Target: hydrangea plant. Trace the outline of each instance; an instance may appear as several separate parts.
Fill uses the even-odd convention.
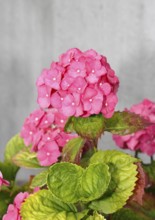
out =
[[[118,101],[117,92],[119,84],[119,80],[114,71],[109,64],[104,56],[91,49],[87,51],[83,52],[76,48],[73,48],[62,54],[57,62],[52,62],[50,69],[44,69],[38,78],[36,83],[38,92],[38,96],[37,100],[39,107],[30,114],[25,120],[20,133],[11,138],[5,149],[4,161],[0,163],[0,217],[4,220],[53,220],[126,220],[147,220],[155,218],[155,200],[154,196],[155,188],[155,172],[154,174],[155,163],[152,156],[155,152],[154,139],[155,104],[149,100],[145,100],[141,103],[133,106],[130,110],[125,109],[123,112],[115,111],[115,107]],[[122,148],[129,148],[137,153],[134,157],[122,151],[116,150],[98,150],[98,141],[105,132],[112,133],[117,145]],[[30,177],[28,181],[22,185],[17,183],[16,175],[20,167],[31,168],[40,168],[38,174]],[[151,156],[151,163],[146,165],[138,157],[138,152],[143,152]]]

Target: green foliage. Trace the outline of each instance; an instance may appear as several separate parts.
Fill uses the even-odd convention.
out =
[[[9,181],[14,181],[18,170],[19,168],[15,166],[11,165],[13,164],[9,162],[0,162],[0,170],[3,174],[3,178],[8,180]]]
[[[69,163],[66,162],[62,163],[56,164],[51,167],[50,166],[50,171],[48,175],[47,182],[48,187],[54,195],[64,202],[75,203],[79,201],[90,201],[99,198],[106,190],[109,184],[110,180],[110,175],[108,169],[109,169],[107,165],[103,163],[96,163],[91,165],[85,169],[84,169],[79,166]]]
[[[114,134],[125,135],[133,133],[139,130],[143,129],[150,124],[150,123],[140,116],[134,113],[124,111],[122,112],[115,112],[113,116],[110,118],[104,118],[102,114],[94,115],[93,115],[89,117],[73,117],[73,116],[69,118],[65,126],[65,131],[70,132],[75,132],[79,134],[81,136],[90,139],[95,139],[99,138],[104,131],[106,131],[110,132]]]
[[[87,209],[82,212],[78,212],[75,206],[71,204],[67,203],[65,203],[56,198],[47,190],[41,190],[34,194],[33,194],[27,198],[25,202],[22,204],[21,211],[21,215],[23,220],[29,220],[27,219],[36,220],[62,220],[79,220],[83,218],[87,213]]]
[[[4,162],[0,162],[0,170],[2,171],[3,175],[4,178],[10,181],[14,180],[19,169],[19,166],[17,166],[13,163],[12,159],[15,154],[19,152],[19,151],[25,147],[23,140],[19,135],[20,134],[17,134],[11,138],[7,144],[5,149],[4,158]]]
[[[63,149],[62,156],[62,161],[65,161],[75,163],[79,163],[80,157],[81,152],[83,147],[84,147],[85,140],[83,138],[79,137],[72,139],[67,143]]]
[[[97,200],[93,201],[92,202],[89,207],[94,210],[101,211],[106,214],[114,213],[115,212],[126,204],[126,202],[132,194],[137,180],[137,166],[133,163],[137,161],[138,160],[134,158],[129,155],[125,154],[125,153],[114,150],[109,150],[105,151],[99,151],[93,155],[91,159],[90,158],[90,163],[96,163],[96,161],[101,162],[108,164],[110,168],[111,178],[111,182],[107,191],[103,196],[103,197]]]
[[[139,130],[143,129],[150,124],[149,123],[149,122],[144,119],[140,116],[134,113],[129,112],[125,111],[121,112],[115,112],[113,116],[110,118],[106,119],[106,118],[104,119],[105,125],[105,131],[111,132],[112,134],[125,135],[133,133]]]
[[[120,210],[116,212],[116,213],[112,215],[112,220],[126,220],[124,219],[129,220],[153,220],[151,217],[151,219],[143,214],[142,212],[140,213],[139,213],[136,211],[134,211],[128,208],[124,208]]]
[[[40,187],[44,187],[42,186],[46,185],[47,181],[47,176],[49,172],[49,170],[47,169],[38,174],[34,177],[30,186],[31,188]]]
[[[143,168],[148,175],[151,181],[155,183],[155,161],[152,161],[151,164],[143,164]]]
[[[29,147],[26,147],[24,148],[13,157],[13,161],[16,165],[20,167],[31,168],[39,168],[42,166],[40,166],[36,156],[36,153],[35,152],[31,152]]]
[[[61,162],[63,163],[58,163],[54,165],[49,168],[49,173],[47,179],[47,184],[52,193],[61,200],[65,202],[74,203],[80,200],[80,196],[79,191],[80,184],[83,172],[83,170],[81,167],[74,164],[69,163],[65,162]]]
[[[96,212],[95,211],[92,217],[92,215],[85,219],[88,220],[107,220],[104,218],[105,217],[101,215]]]
[[[21,150],[25,147],[25,145],[23,139],[18,135],[20,134],[16,134],[16,135],[12,137],[9,141],[6,146],[5,151],[4,157],[5,161],[13,163],[12,162],[12,158]]]
[[[105,193],[109,184],[111,177],[109,172],[109,168],[106,164],[102,163],[94,163],[96,164],[91,164],[91,165],[87,167],[83,173],[81,181],[81,196],[83,197],[82,200],[86,201],[90,201],[98,198]]]
[[[9,192],[5,191],[0,191],[0,219],[2,219],[2,217],[6,212],[7,208],[10,202],[11,204],[12,201],[12,197],[11,197]]]
[[[97,114],[99,115],[93,115],[89,117],[73,117],[69,118],[69,119],[65,126],[65,131],[70,132],[74,132],[74,131],[81,136],[90,139],[96,139],[100,137],[104,130],[104,120],[102,114]]]

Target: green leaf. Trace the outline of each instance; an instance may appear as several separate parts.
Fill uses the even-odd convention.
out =
[[[105,131],[111,132],[112,134],[125,135],[130,134],[143,129],[151,123],[145,120],[145,119],[138,115],[137,114],[125,111],[121,112],[115,112],[113,116],[110,118],[106,118],[104,119],[105,125]]]
[[[152,161],[151,164],[143,164],[143,168],[148,175],[151,181],[154,182],[155,182],[155,161]]]
[[[38,174],[34,177],[30,186],[31,188],[40,187],[44,187],[42,186],[46,185],[47,181],[47,176],[49,172],[49,170],[47,169]]]
[[[6,172],[8,173],[9,172],[8,180],[12,180],[15,179],[16,173],[18,172],[19,168],[19,167],[14,164],[12,160],[13,156],[17,153],[22,149],[26,146],[25,145],[23,139],[18,135],[20,134],[17,134],[11,138],[7,144],[5,149],[4,156],[4,162],[6,167],[11,167],[10,168],[10,173],[7,168],[6,168],[7,170]]]
[[[13,156],[17,154],[20,150],[24,148],[25,146],[23,139],[18,135],[20,134],[17,134],[11,138],[7,144],[5,150],[4,157],[5,161],[13,162],[12,161]]]
[[[64,132],[65,131],[70,133],[75,132],[74,127],[74,116],[73,116],[69,117],[69,118],[66,123],[64,128]]]
[[[136,202],[130,201],[129,205],[128,203],[128,208],[129,208],[134,212],[138,215],[136,216],[141,216],[146,217],[143,219],[148,219],[150,220],[155,219],[155,196],[151,193],[145,193],[143,197],[143,204],[141,205]]]
[[[107,220],[104,218],[105,217],[101,215],[96,212],[94,212],[93,216],[89,216],[89,217],[85,219],[87,220]]]
[[[13,162],[18,166],[28,168],[39,168],[42,166],[40,166],[36,156],[36,153],[35,152],[31,152],[29,147],[26,147],[19,152],[13,157]]]
[[[81,219],[87,214],[88,210],[84,210],[83,212],[77,212],[77,210],[75,206],[71,204],[67,203],[67,204],[62,202],[55,197],[47,190],[41,190],[29,196],[22,205],[21,210],[21,212],[22,220],[29,220],[27,219],[36,220],[62,220],[79,220]]]
[[[85,138],[92,139],[96,139],[100,137],[104,130],[104,120],[102,114],[97,114],[99,115],[93,115],[89,117],[72,117],[70,118],[65,126],[65,131],[70,131],[74,132],[75,131],[81,136]]]
[[[82,200],[85,201],[89,201],[94,200],[98,198],[107,190],[110,180],[111,177],[109,172],[109,168],[106,164],[102,163],[94,163],[96,164],[92,164],[88,167],[87,167],[82,176],[81,183],[81,196],[83,197]]]
[[[142,212],[140,213],[136,211],[134,211],[128,208],[124,208],[120,210],[119,211],[112,215],[112,220],[126,220],[124,219],[129,220],[151,220],[153,219],[146,216]]]
[[[0,171],[2,172],[3,176],[3,178],[8,180],[9,181],[14,181],[18,170],[19,168],[17,166],[13,166],[12,163],[8,162],[0,162]]]
[[[4,191],[0,191],[0,219],[2,219],[2,216],[6,213],[8,206],[12,201],[12,196],[11,198],[10,193]]]
[[[132,194],[135,187],[135,186],[137,179],[136,174],[137,176],[137,166],[133,163],[138,161],[137,160],[137,159],[129,155],[119,151],[113,150],[108,150],[106,151],[99,151],[93,155],[91,159],[90,158],[90,163],[96,163],[96,161],[105,163],[109,165],[110,169],[111,177],[111,181],[109,185],[109,187],[107,191],[103,196],[103,197],[97,200],[93,201],[92,202],[89,207],[94,210],[101,211],[106,214],[109,214],[115,212],[126,204],[126,202]]]
[[[62,154],[62,161],[65,161],[75,163],[79,163],[80,157],[81,152],[84,145],[85,141],[83,138],[79,137],[72,139],[64,146]]]
[[[74,203],[80,200],[79,187],[81,180],[83,172],[83,170],[81,167],[74,164],[69,163],[65,162],[61,162],[63,163],[59,163],[55,164],[49,168],[49,173],[47,179],[47,183],[48,187],[54,195],[60,199],[60,200],[65,202]]]

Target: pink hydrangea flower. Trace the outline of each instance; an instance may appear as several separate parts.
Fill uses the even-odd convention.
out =
[[[113,135],[113,138],[115,142],[120,148],[129,149],[134,151],[138,150],[150,156],[154,154],[155,152],[155,125],[151,125],[143,130],[135,132],[134,134],[126,135],[125,136]],[[153,102],[147,99],[144,99],[141,103],[134,105],[130,108],[130,111],[140,115],[142,116],[146,119],[153,123],[155,122],[155,102]]]
[[[52,141],[45,143],[37,152],[37,157],[39,161],[42,166],[48,166],[52,164],[57,162],[58,158],[60,155],[60,151],[58,146],[56,142],[57,141]]]
[[[0,172],[0,189],[2,185],[9,186],[10,184],[7,180],[3,179],[3,175],[1,171]]]
[[[2,220],[20,220],[22,219],[20,215],[20,211],[21,205],[29,195],[30,194],[26,192],[22,193],[24,192],[20,192],[15,198],[13,204],[10,204],[8,207],[7,213],[3,216]]]
[[[117,95],[116,95],[119,84],[118,78],[115,73],[107,62],[107,59],[92,49],[87,51],[83,52],[76,48],[74,48],[69,50],[65,53],[61,55],[58,62],[53,62],[49,69],[44,69],[42,73],[39,77],[36,84],[38,89],[38,103],[41,108],[55,108],[61,113],[67,117],[72,116],[89,116],[93,114],[97,114],[102,113],[106,117],[111,117],[114,112],[115,107],[117,103]],[[94,95],[92,95],[93,91],[91,91],[91,97],[89,99],[94,101],[87,100],[88,93],[89,89],[94,90]],[[108,107],[106,106],[108,103]]]
[[[45,111],[40,109],[36,110],[29,115],[26,119],[23,126],[20,134],[24,141],[27,146],[31,145],[31,151],[36,152],[39,163],[43,166],[48,166],[58,161],[58,159],[61,154],[62,149],[69,139],[76,137],[75,136],[75,135],[64,133],[63,129],[67,119],[67,117],[61,113],[56,109],[52,108],[49,109]],[[67,96],[64,96],[66,106],[69,101]]]

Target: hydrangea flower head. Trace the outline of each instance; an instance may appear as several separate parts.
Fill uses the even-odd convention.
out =
[[[44,166],[48,166],[58,161],[58,159],[61,154],[62,149],[67,142],[71,139],[75,137],[75,135],[64,133],[63,129],[67,119],[67,117],[59,113],[57,109],[51,108],[46,110],[38,109],[34,111],[26,118],[20,134],[21,136],[24,140],[26,146],[32,145],[31,146],[31,150],[37,153],[37,157],[40,164],[40,165]]]
[[[151,125],[143,130],[135,132],[134,134],[124,135],[126,136],[113,135],[113,138],[115,142],[120,148],[129,149],[135,151],[139,150],[140,151],[150,156],[154,154],[155,152],[155,125]],[[155,102],[153,102],[147,99],[144,99],[141,103],[134,105],[130,108],[130,111],[140,115],[144,117],[146,119],[153,123],[155,122]]]
[[[38,95],[38,103],[41,108],[56,108],[59,112],[67,117],[72,116],[89,116],[93,114],[97,114],[102,113],[106,118],[111,117],[114,111],[115,107],[117,103],[117,95],[116,95],[119,84],[118,78],[115,73],[107,62],[107,59],[103,56],[99,54],[94,50],[90,50],[83,52],[76,48],[74,48],[69,50],[65,53],[61,55],[58,62],[52,62],[50,69],[44,69],[37,81]]]
[[[3,216],[2,220],[21,220],[20,211],[21,205],[24,201],[29,195],[29,193],[25,192],[19,192],[21,193],[17,194],[14,200],[13,204],[11,204],[8,206],[7,213]]]

